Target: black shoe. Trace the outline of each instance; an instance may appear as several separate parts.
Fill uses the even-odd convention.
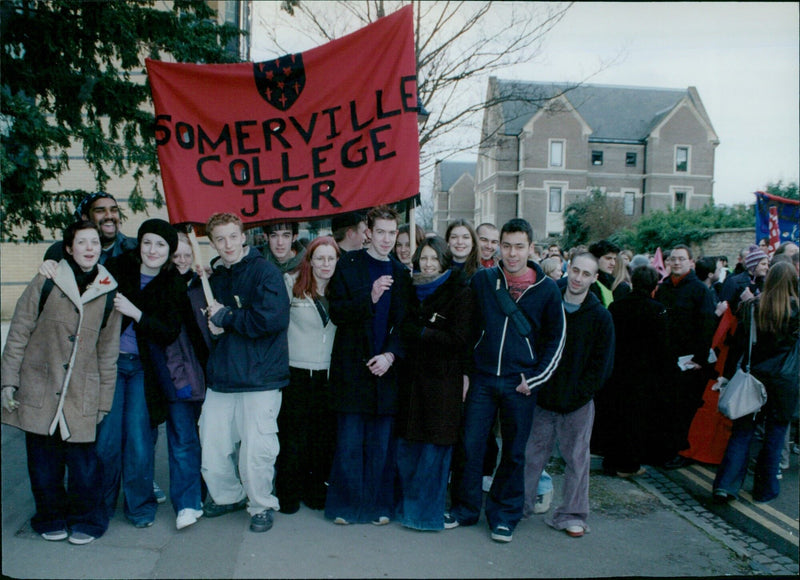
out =
[[[321,497],[309,497],[303,500],[305,504],[309,509],[316,510],[323,510],[325,507],[325,496]]]
[[[257,533],[269,531],[273,524],[272,509],[268,509],[252,516],[251,515],[250,526],[250,530]]]
[[[733,500],[735,496],[728,494],[725,490],[719,489],[715,489],[713,492],[712,499],[713,503],[718,504],[726,504]]]
[[[460,522],[453,516],[448,512],[444,514],[444,529],[453,529],[459,526]]]
[[[682,468],[688,466],[693,462],[691,460],[685,457],[678,455],[677,454],[674,458],[664,463],[663,467],[668,470],[673,470]]]
[[[295,514],[300,508],[300,503],[298,500],[292,501],[280,501],[280,513],[288,515]]]
[[[216,517],[245,509],[247,505],[247,500],[244,499],[237,503],[220,505],[215,503],[211,497],[209,496],[203,507],[203,513],[205,517],[210,518]]]

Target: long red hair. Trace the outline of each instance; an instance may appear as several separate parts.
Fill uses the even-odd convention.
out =
[[[333,247],[338,260],[341,253],[337,244],[333,237],[329,236],[321,236],[310,242],[307,248],[298,270],[298,276],[293,287],[293,295],[298,298],[303,298],[307,295],[313,297],[317,295],[317,289],[316,280],[313,275],[311,260],[312,260],[315,250],[319,247],[325,245]]]

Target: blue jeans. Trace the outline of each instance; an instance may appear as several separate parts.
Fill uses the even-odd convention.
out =
[[[113,517],[121,484],[124,495],[124,514],[133,524],[143,524],[154,520],[157,506],[153,491],[154,454],[152,432],[144,393],[144,371],[138,356],[121,352],[118,362],[117,382],[111,410],[98,427],[97,442],[97,453],[100,461],[102,480],[102,492],[107,518]]]
[[[444,516],[448,476],[453,449],[452,445],[445,446],[411,441],[399,438],[397,442],[397,463],[399,487],[396,517],[401,524],[407,527],[419,530],[440,530],[444,528]]]
[[[338,429],[337,444],[325,506],[325,517],[329,519],[340,517],[351,523],[367,523],[384,516],[392,517],[394,505],[394,480],[396,471],[395,454],[395,442],[393,438],[394,416],[339,413],[338,418]]]
[[[27,462],[32,491],[37,511],[31,520],[31,527],[40,534],[69,528],[70,532],[82,532],[98,538],[107,530],[107,520],[104,516],[99,489],[99,472],[95,447],[95,443],[65,443],[57,432],[53,437],[26,433]],[[68,473],[67,489],[64,488],[65,468]]]
[[[451,514],[463,525],[472,525],[478,522],[483,497],[482,490],[482,470],[487,438],[499,409],[502,441],[501,459],[486,501],[485,509],[488,526],[493,530],[499,525],[507,525],[512,531],[521,519],[524,500],[524,482],[525,450],[536,402],[536,395],[527,396],[515,391],[520,382],[520,377],[499,377],[477,373],[472,378],[466,401],[463,442],[465,458],[464,472],[457,491]]]
[[[713,486],[715,490],[720,489],[736,497],[746,477],[751,443],[756,427],[755,416],[751,414],[734,421],[730,438],[722,461],[717,471]],[[781,487],[777,478],[781,454],[788,423],[777,423],[771,418],[771,413],[766,412],[766,427],[762,446],[758,455],[753,488],[753,498],[757,501],[768,501],[778,496]]]
[[[201,450],[198,429],[197,425],[202,405],[200,401],[176,401],[168,404],[167,431],[170,483],[170,497],[176,513],[185,508],[201,509],[202,505],[201,496]]]

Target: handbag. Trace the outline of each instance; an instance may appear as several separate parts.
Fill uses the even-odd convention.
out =
[[[748,357],[745,369],[739,367],[733,377],[726,386],[718,401],[718,410],[725,416],[733,420],[758,411],[767,402],[767,394],[763,383],[753,376],[750,372],[750,358],[752,351],[752,345],[755,340],[755,321],[751,315],[750,330],[748,344]]]

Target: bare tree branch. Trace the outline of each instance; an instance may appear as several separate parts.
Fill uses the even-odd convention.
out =
[[[413,0],[415,19],[415,39],[419,101],[431,114],[420,127],[421,169],[423,173],[432,170],[434,158],[445,158],[467,151],[477,151],[478,141],[467,143],[459,142],[455,137],[466,129],[480,129],[484,111],[500,104],[509,97],[486,95],[488,77],[516,64],[530,62],[540,55],[545,37],[560,22],[572,5],[568,3],[429,1]],[[287,50],[289,41],[280,43],[277,34],[281,27],[290,29],[319,44],[341,36],[374,21],[382,14],[393,12],[409,2],[401,0],[340,0],[335,3],[312,2],[304,0],[291,0],[292,16],[286,8],[275,21],[267,22],[263,16],[257,19],[259,29],[264,31],[271,51],[275,56],[298,50]],[[497,127],[482,137],[492,139],[503,128]]]

